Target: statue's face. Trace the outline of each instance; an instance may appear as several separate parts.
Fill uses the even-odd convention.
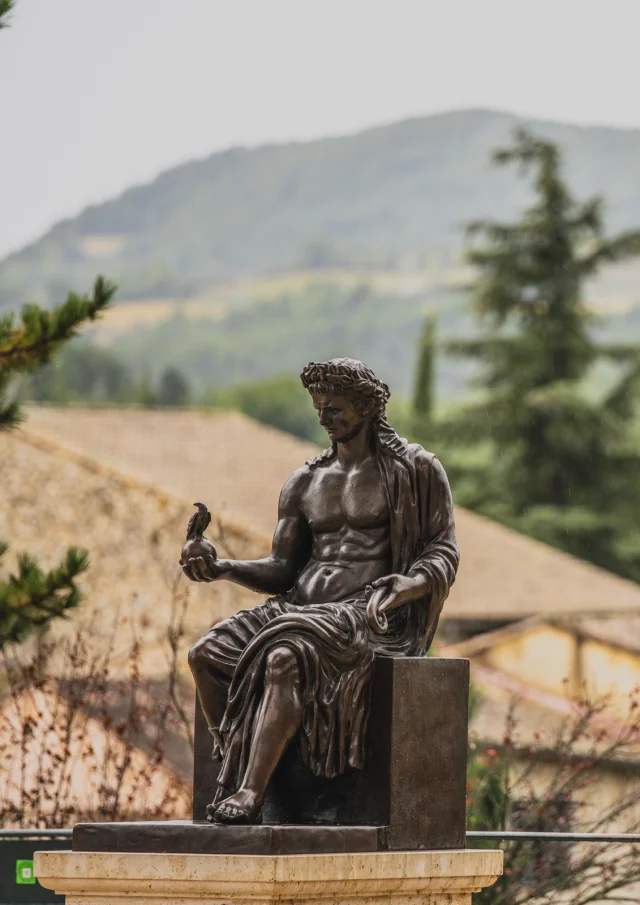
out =
[[[347,442],[355,437],[369,421],[369,417],[358,412],[354,409],[352,404],[346,397],[339,395],[311,393],[313,404],[318,412],[320,423],[326,430],[331,442]]]

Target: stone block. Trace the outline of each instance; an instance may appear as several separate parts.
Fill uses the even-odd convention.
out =
[[[372,687],[365,768],[333,779],[318,778],[298,760],[295,744],[291,746],[271,781],[263,809],[263,823],[274,825],[327,825],[388,827],[383,848],[396,849],[452,849],[465,847],[465,829],[469,661],[461,659],[410,657],[402,658],[376,657]],[[211,760],[212,742],[199,706],[196,715],[193,818],[200,821],[206,819],[206,805],[213,796],[218,765]]]
[[[287,902],[291,905],[316,905],[321,901],[369,905],[381,901],[391,905],[471,905],[471,895],[492,884],[502,872],[502,852],[485,850],[429,852],[382,852],[353,854],[269,856],[225,855],[47,852],[36,852],[35,871],[41,885],[65,896],[67,905],[186,905],[195,901],[214,905],[249,905]]]

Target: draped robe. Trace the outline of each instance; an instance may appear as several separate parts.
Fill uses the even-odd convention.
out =
[[[434,636],[440,614],[456,574],[459,559],[452,500],[446,474],[436,457],[418,445],[408,444],[386,425],[387,431],[377,436],[377,461],[389,510],[392,572],[426,577],[427,594],[388,612],[389,626],[387,634],[374,634],[367,621],[365,593],[332,603],[297,605],[294,591],[273,597],[253,609],[242,611],[213,627],[198,644],[217,680],[228,684],[227,706],[219,731],[224,743],[216,800],[235,791],[243,780],[263,691],[266,657],[275,647],[288,647],[295,655],[300,672],[303,707],[302,725],[296,741],[302,761],[317,775],[333,778],[350,767],[362,768],[374,654],[417,656],[426,654]],[[319,469],[333,459],[331,449],[306,464]]]

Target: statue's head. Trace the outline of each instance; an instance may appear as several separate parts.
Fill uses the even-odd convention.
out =
[[[346,442],[354,437],[367,425],[383,422],[386,416],[386,403],[390,396],[388,386],[378,379],[372,370],[361,362],[350,358],[339,358],[324,362],[311,362],[301,373],[302,383],[311,395],[314,406],[318,411],[321,425],[325,428],[332,443]]]

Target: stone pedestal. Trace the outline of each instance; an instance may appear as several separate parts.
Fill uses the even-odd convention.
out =
[[[449,850],[465,847],[469,665],[468,659],[376,656],[374,666],[364,767],[331,779],[315,776],[299,762],[295,743],[290,746],[270,782],[263,808],[263,825],[288,826],[379,827],[380,848],[394,850]],[[194,772],[194,821],[206,820],[206,806],[214,795],[219,765],[211,760],[212,741],[199,705],[196,710]],[[362,851],[362,847],[319,848],[317,844],[297,852]],[[96,824],[93,833],[98,839],[101,830]]]
[[[482,850],[454,850],[450,851],[390,852],[268,856],[59,852],[36,852],[35,873],[43,886],[65,896],[68,905],[186,905],[194,900],[223,905],[262,905],[273,902],[316,903],[327,900],[345,905],[365,905],[383,900],[385,905],[470,905],[472,893],[492,884],[502,872],[502,852]]]

